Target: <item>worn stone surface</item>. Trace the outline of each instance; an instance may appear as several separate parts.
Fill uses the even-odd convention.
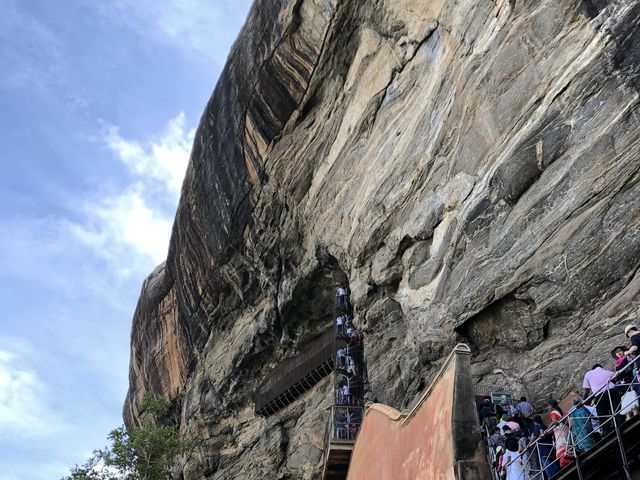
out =
[[[265,420],[252,416],[252,393],[258,383],[280,360],[294,355],[330,324],[334,285],[348,277],[358,327],[367,335],[366,360],[373,393],[381,401],[403,409],[417,397],[452,346],[461,339],[473,346],[473,372],[478,382],[503,384],[540,402],[551,395],[560,396],[579,385],[582,372],[594,361],[608,362],[608,348],[623,341],[622,327],[637,317],[640,285],[640,153],[640,3],[630,0],[561,0],[529,2],[518,0],[382,0],[366,2],[332,0],[257,0],[204,113],[196,135],[166,263],[146,281],[133,324],[130,390],[124,408],[127,424],[137,422],[135,405],[145,391],[165,394],[175,401],[181,430],[196,444],[195,452],[180,461],[179,474],[185,478],[317,479],[330,387],[325,381],[278,415]]]

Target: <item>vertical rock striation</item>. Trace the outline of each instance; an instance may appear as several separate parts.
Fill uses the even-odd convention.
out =
[[[348,278],[358,326],[367,336],[366,358],[373,390],[378,399],[402,409],[415,400],[447,351],[460,339],[472,345],[476,381],[504,384],[536,401],[571,390],[593,360],[607,361],[608,347],[623,341],[622,326],[637,317],[640,283],[640,128],[640,4],[631,0],[473,1],[380,0],[369,2],[330,0],[256,0],[198,127],[167,259],[145,282],[133,323],[130,386],[124,410],[126,423],[137,423],[136,404],[146,390],[169,396],[180,411],[180,430],[196,444],[194,453],[180,460],[180,475],[186,479],[317,479],[330,386],[324,381],[278,415],[265,419],[253,417],[252,391],[280,360],[293,356],[329,326],[334,285]]]

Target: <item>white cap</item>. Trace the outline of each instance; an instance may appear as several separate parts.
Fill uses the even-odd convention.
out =
[[[633,325],[627,325],[624,330],[625,335],[627,335],[630,330],[637,330],[635,326]]]

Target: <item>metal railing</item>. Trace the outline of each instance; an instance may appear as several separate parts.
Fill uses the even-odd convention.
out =
[[[335,405],[350,406],[363,405],[364,384],[363,373],[363,364],[361,342],[360,336],[346,337],[341,333],[338,327],[336,333],[337,340],[336,345],[335,373],[336,379],[335,384],[334,401]]]
[[[363,339],[352,324],[352,311],[348,294],[343,297],[336,296],[336,301],[334,314],[335,318],[341,317],[341,323],[334,323],[333,361],[334,365],[334,404],[328,408],[330,414],[326,427],[323,445],[323,478],[335,478],[335,470],[344,469],[345,476],[350,457],[343,454],[352,447],[361,425],[364,411],[364,396],[367,391],[363,352]],[[332,452],[341,454],[332,455]]]
[[[512,471],[523,471],[519,475],[507,477],[507,480],[541,480],[553,478],[561,472],[563,467],[574,466],[579,480],[584,480],[586,472],[581,460],[591,450],[610,437],[614,432],[620,459],[621,469],[626,480],[631,480],[628,459],[621,428],[624,422],[623,415],[633,405],[637,406],[640,399],[640,385],[635,371],[631,383],[617,383],[612,386],[609,382],[572,407],[568,412],[552,423],[533,441],[522,448],[521,444],[518,452],[511,452],[514,457],[501,468],[508,472],[517,461],[519,466]],[[484,426],[486,432],[488,459],[491,466],[493,479],[498,480],[504,478],[495,467],[497,457],[494,448],[488,444],[489,436],[494,432],[488,432],[488,427]],[[609,379],[614,380],[635,367],[636,358]],[[596,403],[595,414],[585,406],[592,402]],[[564,453],[558,454],[560,448],[564,446]],[[620,395],[621,390],[624,394],[631,393],[634,395]],[[552,457],[555,445],[556,455]]]
[[[354,441],[362,423],[363,415],[363,407],[359,406],[334,406],[331,407],[330,420],[328,427],[328,440],[333,441]]]

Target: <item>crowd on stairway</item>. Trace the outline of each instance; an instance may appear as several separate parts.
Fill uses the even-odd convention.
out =
[[[361,336],[353,324],[347,290],[341,286],[336,290],[335,329],[336,334],[335,373],[334,387],[335,391],[334,405],[332,409],[332,420],[334,427],[333,437],[342,440],[353,440],[362,420],[362,407],[364,403],[364,392],[362,342]]]
[[[595,447],[599,441],[638,413],[640,392],[640,380],[638,369],[640,365],[640,333],[635,326],[629,325],[623,330],[629,342],[629,346],[618,346],[611,351],[612,358],[611,369],[605,369],[601,364],[595,364],[583,375],[583,396],[575,395],[568,412],[564,412],[556,400],[549,400],[544,409],[537,408],[523,395],[515,405],[505,394],[498,398],[484,397],[478,411],[493,469],[493,478],[499,480],[549,480],[575,461],[579,457]],[[548,423],[543,422],[543,413],[547,413]]]
[[[337,301],[336,334],[336,367],[337,379],[335,385],[335,393],[336,405],[352,406],[360,404],[359,399],[360,388],[357,392],[352,391],[357,387],[361,386],[360,370],[358,365],[361,361],[361,353],[359,333],[354,326],[349,312],[345,288],[339,287],[336,294]]]

